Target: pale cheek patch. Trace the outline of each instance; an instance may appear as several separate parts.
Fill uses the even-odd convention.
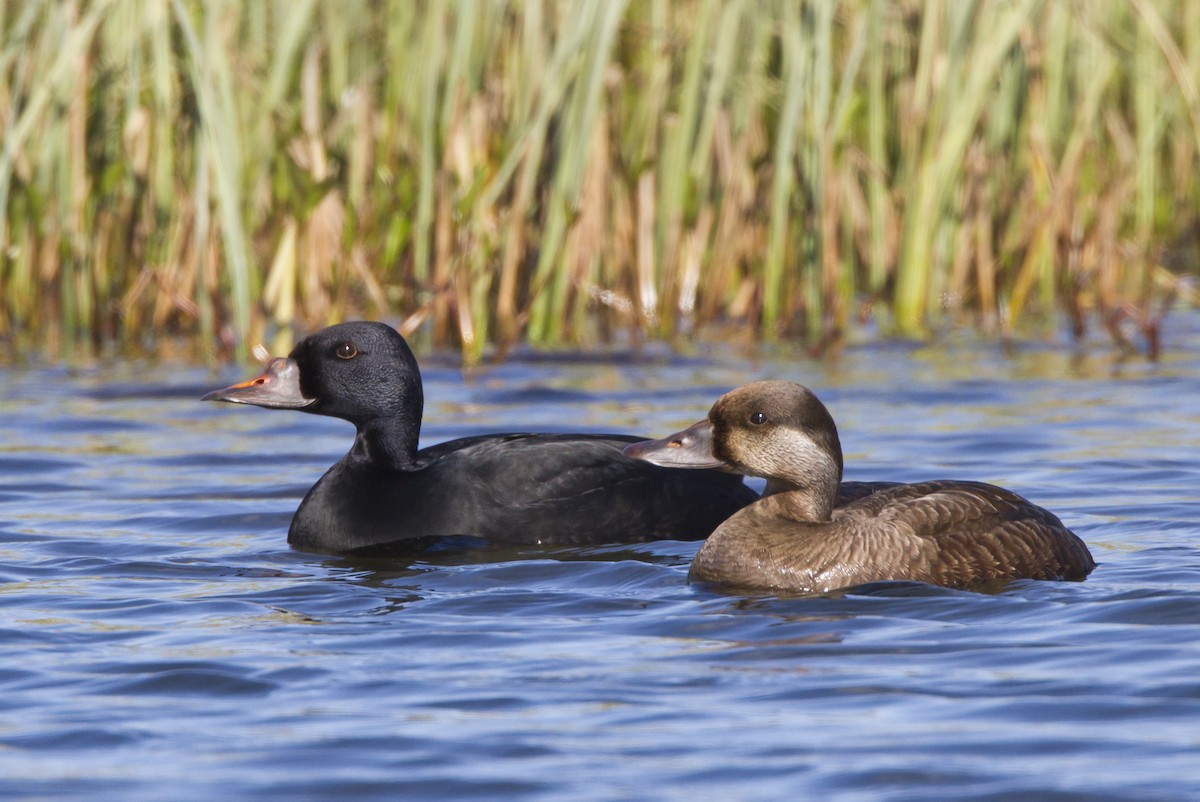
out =
[[[831,471],[837,472],[828,453],[805,433],[791,429],[775,429],[767,438],[761,465],[767,477],[787,478],[798,484],[808,484],[813,478],[823,482]]]

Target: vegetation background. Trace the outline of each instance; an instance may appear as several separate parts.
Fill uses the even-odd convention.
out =
[[[1108,330],[1123,347],[1157,350],[1158,322],[1196,269],[1200,183],[1200,4],[1189,0],[439,0],[22,0],[0,0],[0,337],[40,342],[52,355],[68,349],[152,345],[164,332],[188,335],[210,358],[244,352],[247,344],[357,315],[393,319],[425,341],[460,348],[467,362],[516,343],[581,345],[619,333],[669,338],[735,330],[766,338],[799,338],[818,350],[864,332],[920,337],[949,326],[974,325],[1004,337],[1066,314],[1078,334],[1091,324]]]

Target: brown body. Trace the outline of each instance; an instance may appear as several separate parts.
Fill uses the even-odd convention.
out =
[[[1095,566],[1086,545],[1050,512],[1005,489],[977,482],[946,480],[885,486],[851,501],[838,496],[843,460],[834,422],[822,403],[805,387],[787,382],[757,382],[724,395],[709,413],[709,434],[700,434],[703,424],[650,445],[638,444],[639,456],[664,464],[721,465],[732,471],[768,478],[765,497],[734,514],[707,539],[692,564],[690,579],[739,588],[794,592],[819,592],[882,580],[911,580],[956,587],[1017,578],[1083,580]],[[702,442],[710,458],[681,457],[682,446]]]
[[[768,496],[733,515],[707,539],[692,564],[690,579],[742,587],[817,593],[879,580],[912,580],[957,588],[1002,579],[1083,580],[1095,565],[1085,545],[1050,512],[1005,489],[988,484],[943,480],[893,486],[834,509],[828,521],[795,520],[785,492]]]

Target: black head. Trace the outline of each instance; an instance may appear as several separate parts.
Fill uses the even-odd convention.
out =
[[[215,400],[273,408],[286,408],[341,418],[354,423],[358,431],[349,459],[365,460],[388,469],[403,469],[411,464],[416,452],[423,409],[422,381],[415,358],[404,339],[393,329],[381,323],[360,321],[333,325],[302,340],[287,358],[273,358],[258,377],[205,395],[202,400]]]
[[[353,321],[328,327],[302,340],[288,356],[298,367],[300,392],[304,398],[313,400],[303,411],[341,418],[360,425],[379,418],[413,417],[420,422],[423,405],[422,381],[416,361],[407,343],[394,329],[382,323],[366,321]]]
[[[262,374],[253,379],[207,394],[203,400],[217,400],[274,408],[288,408],[345,419],[361,427],[369,422],[387,419],[413,421],[419,427],[423,406],[422,382],[416,361],[405,340],[393,329],[382,323],[358,321],[328,327],[302,340],[287,358],[272,358]]]

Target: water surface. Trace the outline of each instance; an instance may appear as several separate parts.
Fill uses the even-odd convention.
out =
[[[1200,316],[1173,317],[1162,363],[1116,362],[1107,347],[1076,354],[1067,345],[1024,346],[1007,355],[991,344],[871,345],[824,365],[784,352],[519,359],[466,376],[443,361],[426,362],[426,442],[501,430],[616,431],[660,435],[697,420],[721,391],[759,377],[793,378],[816,388],[840,424],[850,480],[965,478],[1001,483],[1054,510],[1089,544],[1100,566],[1085,584],[1018,582],[990,595],[895,582],[810,599],[728,596],[688,586],[685,570],[698,544],[675,542],[551,551],[523,549],[425,559],[412,564],[358,562],[288,550],[286,526],[303,493],[350,444],[350,425],[305,414],[198,403],[199,394],[247,374],[138,362],[84,369],[0,368],[0,776],[6,796],[137,800],[245,798],[741,799],[1200,799],[1200,459]]]

